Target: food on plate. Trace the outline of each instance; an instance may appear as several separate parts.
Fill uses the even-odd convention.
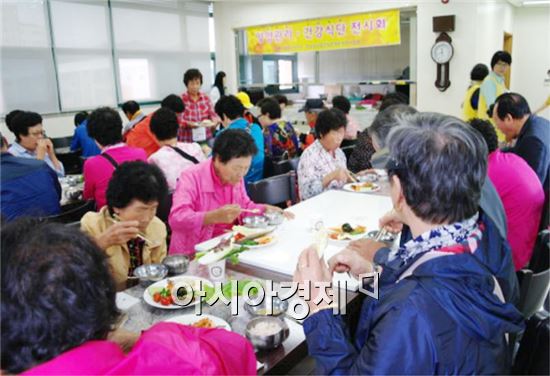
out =
[[[270,243],[274,240],[272,236],[263,236],[253,239],[248,239],[244,240],[240,243],[244,246],[254,246],[265,245]]]
[[[221,289],[222,293],[227,299],[231,299],[233,297],[232,284],[233,280],[221,284],[223,285]],[[238,280],[237,286],[237,296],[242,296],[243,292],[246,285],[252,282],[260,282],[251,280],[246,279],[242,280]],[[215,288],[211,286],[204,286],[204,290],[206,294],[205,296],[205,300],[209,300],[213,296],[215,292]],[[258,291],[257,287],[251,287],[249,294],[251,297],[257,295]]]
[[[175,305],[174,298],[172,292],[178,283],[183,282],[187,284],[194,290],[190,291],[183,286],[180,286],[175,293],[178,300],[184,300],[189,293],[198,293],[200,288],[200,281],[196,279],[179,279],[175,281],[172,279],[168,279],[166,285],[163,287],[149,287],[147,291],[148,291],[154,302],[158,303],[165,306]],[[203,284],[201,289],[205,290],[208,286]]]
[[[379,188],[378,184],[377,184],[373,182],[363,182],[361,183],[355,183],[350,185],[351,189],[356,192],[366,192],[378,190]]]
[[[268,322],[262,321],[260,322],[259,322],[255,325],[249,330],[250,334],[254,335],[255,336],[265,337],[274,335],[281,331],[282,327],[274,322]]]
[[[172,280],[168,279],[166,287],[160,289],[149,289],[149,292],[153,298],[154,302],[158,303],[164,306],[168,306],[174,304],[171,294],[174,284]]]
[[[355,238],[359,235],[365,234],[366,230],[366,226],[358,225],[354,227],[348,223],[344,223],[341,227],[333,227],[329,228],[330,233],[329,235],[330,239],[337,240],[351,240]]]
[[[192,324],[191,325],[191,326],[199,328],[214,328],[215,326],[213,322],[210,318],[206,317]]]

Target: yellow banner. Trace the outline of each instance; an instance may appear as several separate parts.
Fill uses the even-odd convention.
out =
[[[254,54],[292,53],[306,51],[315,51],[382,46],[400,44],[400,14],[399,10],[384,11],[316,19],[246,28],[248,54]]]

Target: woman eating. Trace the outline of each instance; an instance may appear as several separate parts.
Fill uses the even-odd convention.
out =
[[[158,205],[168,192],[167,184],[163,174],[158,167],[142,162],[128,162],[119,166],[111,178],[107,191],[107,204],[98,212],[87,212],[81,220],[81,229],[94,238],[99,247],[106,253],[117,288],[124,289],[128,276],[132,276],[134,269],[143,264],[158,263],[166,256],[166,227],[162,221],[155,216]]]
[[[320,112],[315,125],[315,132],[319,138],[309,147],[305,150],[300,159],[298,167],[298,183],[300,196],[303,201],[319,194],[328,189],[339,188],[351,180],[346,167],[346,158],[340,146],[344,138],[347,121],[344,113],[337,109],[331,109]]]
[[[419,114],[405,120],[391,132],[388,139],[389,161],[386,167],[390,181],[390,194],[394,209],[380,220],[381,226],[396,231],[408,225],[413,238],[392,251],[371,240],[362,250],[347,248],[329,259],[328,266],[318,257],[315,248],[308,248],[300,256],[294,281],[331,282],[333,271],[342,272],[348,271],[357,276],[380,270],[378,299],[366,297],[360,315],[357,332],[351,338],[341,317],[330,310],[332,306],[324,302],[316,306],[313,302],[320,292],[317,288],[311,293],[310,314],[303,325],[310,355],[315,359],[319,374],[506,374],[510,365],[506,333],[517,332],[523,328],[523,317],[506,299],[506,290],[498,273],[491,272],[490,263],[483,255],[490,253],[493,260],[500,258],[500,270],[514,271],[508,246],[493,225],[479,210],[479,201],[487,167],[486,157],[487,149],[482,139],[470,128],[456,118],[438,114]],[[375,267],[372,262],[374,253],[382,268]]]
[[[108,258],[89,237],[78,230],[54,223],[45,223],[27,219],[14,222],[2,229],[1,278],[2,309],[1,328],[1,374],[51,375],[152,375],[156,374],[187,375],[256,374],[256,360],[252,346],[243,336],[221,329],[205,329],[174,323],[160,322],[139,334],[120,329],[114,330],[121,317],[117,308],[115,285],[110,273]]]
[[[271,211],[284,212],[280,208],[265,204],[257,204],[251,201],[246,192],[243,178],[247,174],[253,157],[257,151],[254,141],[246,131],[238,129],[228,129],[216,136],[211,158],[187,169],[180,175],[173,198],[173,203],[169,218],[169,222],[172,233],[170,248],[170,254],[182,253],[191,255],[195,253],[194,246],[199,243],[222,234],[243,218],[243,213],[253,211],[255,215],[260,215],[267,210]],[[285,212],[285,216],[292,217],[291,213]]]

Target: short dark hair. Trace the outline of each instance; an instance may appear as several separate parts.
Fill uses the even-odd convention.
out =
[[[121,108],[124,113],[129,113],[127,114],[133,115],[138,111],[140,110],[140,106],[137,102],[133,100],[130,100],[123,103]]]
[[[170,94],[163,99],[161,103],[161,107],[170,109],[171,110],[177,114],[184,112],[185,108],[184,102],[180,96],[174,94]]]
[[[521,95],[517,93],[512,92],[510,93],[505,93],[496,98],[495,105],[498,104],[497,109],[497,115],[499,119],[503,120],[509,113],[513,119],[520,119],[527,115],[531,115],[531,111],[527,102],[525,98]]]
[[[177,132],[179,127],[176,114],[171,110],[167,108],[162,107],[153,113],[150,123],[150,128],[155,137],[160,141],[168,140],[177,137]]]
[[[286,107],[288,104],[288,99],[285,95],[281,94],[276,94],[272,97],[275,98],[279,104],[284,104]]]
[[[115,170],[109,182],[106,194],[107,205],[112,214],[114,208],[125,208],[135,199],[144,203],[155,201],[160,203],[167,196],[168,192],[167,182],[163,173],[157,166],[141,161],[133,161],[123,163]]]
[[[119,316],[115,301],[116,291],[105,253],[86,235],[79,230],[55,223],[46,223],[37,219],[21,218],[6,225],[1,232],[1,253],[2,331],[1,368],[11,374],[20,373],[91,340],[105,340]]]
[[[489,70],[487,66],[484,64],[479,63],[481,64],[476,64],[472,69],[470,75],[470,79],[473,81],[483,81],[488,74],[489,74]]]
[[[481,119],[475,118],[468,121],[469,124],[481,135],[484,140],[486,144],[488,149],[488,153],[492,152],[498,148],[498,137],[494,127],[490,121]]]
[[[388,134],[390,133],[391,129],[399,124],[402,117],[416,114],[418,112],[414,107],[403,104],[396,104],[386,108],[378,113],[368,130],[369,135],[374,139],[380,148],[385,148]]]
[[[215,111],[220,118],[223,119],[223,115],[226,115],[230,120],[234,120],[238,118],[243,116],[245,109],[243,105],[239,99],[233,95],[229,95],[227,96],[223,96],[216,102],[215,107]]]
[[[189,69],[184,73],[183,80],[184,84],[187,88],[188,83],[193,80],[198,79],[199,79],[202,86],[203,81],[203,77],[201,72],[197,69],[195,68],[191,68],[193,69]]]
[[[321,111],[318,116],[315,125],[315,130],[317,137],[321,137],[329,133],[330,131],[345,128],[347,124],[347,119],[344,113],[340,110],[336,108],[332,108]]]
[[[27,136],[29,133],[29,128],[41,124],[43,120],[40,114],[35,112],[25,111],[21,111],[11,119],[10,129],[15,136],[17,141],[21,140],[20,139],[20,135]]]
[[[281,109],[279,103],[273,98],[265,98],[259,103],[260,106],[260,110],[262,115],[266,115],[271,119],[277,119],[281,118]]]
[[[213,146],[212,153],[213,158],[217,156],[221,162],[225,164],[232,159],[251,156],[253,157],[258,151],[258,150],[253,139],[246,131],[239,129],[228,129],[221,132],[216,138]]]
[[[345,96],[339,95],[337,96],[336,96],[332,99],[332,103],[333,107],[339,109],[345,113],[345,114],[349,114],[351,107],[351,103]]]
[[[19,114],[24,111],[16,109],[9,112],[5,117],[5,122],[8,129],[12,132],[14,132],[12,129],[12,120]]]
[[[79,125],[87,119],[89,115],[88,112],[84,111],[82,111],[75,114],[74,119],[74,125],[77,126]]]
[[[379,110],[380,111],[382,111],[389,107],[393,105],[399,104],[403,104],[408,105],[409,99],[405,94],[398,92],[393,92],[386,94],[382,100]]]
[[[100,107],[92,112],[88,120],[87,127],[88,135],[102,146],[114,145],[122,141],[122,120],[118,112],[112,108],[108,107]]]
[[[447,222],[454,223],[469,218],[478,212],[482,186],[486,178],[487,162],[487,146],[478,133],[462,121],[451,116],[433,113],[419,113],[402,119],[399,125],[393,128],[388,137],[389,157],[387,168],[389,177],[397,175],[400,179],[405,200],[416,216],[425,221],[436,224]]]
[[[494,69],[494,66],[500,61],[502,61],[510,65],[511,65],[512,61],[512,58],[510,54],[506,51],[496,51],[492,57],[491,62],[491,69]]]

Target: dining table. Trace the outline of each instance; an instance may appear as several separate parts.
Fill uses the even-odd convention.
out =
[[[330,190],[308,200],[299,203],[287,209],[295,215],[294,219],[283,222],[273,233],[278,241],[267,247],[243,252],[239,256],[239,263],[233,264],[227,259],[223,281],[241,280],[273,281],[274,291],[280,290],[283,283],[291,282],[299,255],[314,239],[314,232],[311,227],[322,221],[326,226],[337,225],[344,221],[363,224],[369,230],[378,229],[378,218],[392,207],[387,185],[380,192],[367,194],[337,190]],[[286,374],[308,356],[306,339],[301,322],[287,312],[281,317],[289,327],[289,337],[277,349],[256,351],[258,374]],[[157,308],[145,302],[146,287],[139,284],[117,293],[117,305],[125,314],[124,329],[134,332],[146,330],[156,323],[174,318],[179,315],[196,313],[194,306],[177,309],[167,309]],[[231,315],[231,307],[218,300],[213,306],[202,303],[202,312],[221,318],[231,325],[231,330],[244,336],[247,323],[254,317],[244,309],[244,299],[238,301],[238,315]],[[361,305],[365,296],[357,291],[358,281],[355,281],[352,287],[347,287],[347,282],[353,282],[353,278],[341,272],[333,281],[346,280],[346,287],[338,287],[339,295],[345,301],[346,313],[343,317],[352,333],[358,320]],[[192,260],[187,270],[183,275],[209,279],[208,267]],[[346,246],[342,243],[328,244],[325,253],[325,260]],[[313,373],[313,369],[300,369],[300,372]]]

